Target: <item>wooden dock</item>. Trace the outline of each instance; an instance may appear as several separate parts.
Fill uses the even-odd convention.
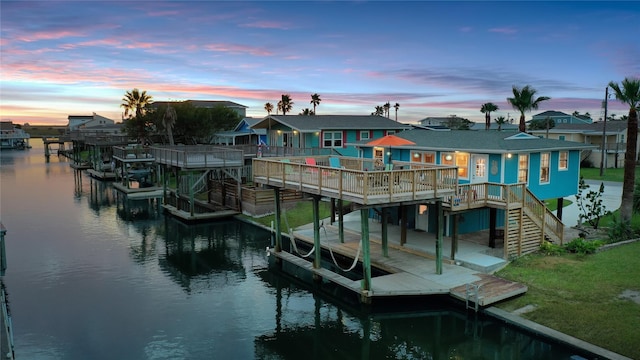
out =
[[[192,213],[182,210],[180,210],[171,205],[165,204],[162,205],[166,212],[175,217],[185,222],[196,222],[209,221],[233,217],[234,216],[240,214],[234,210],[220,210],[212,212],[200,213]]]
[[[312,273],[345,289],[355,292],[370,302],[374,302],[378,299],[393,297],[397,298],[421,296],[448,295],[455,299],[472,304],[474,308],[487,306],[524,293],[528,290],[525,285],[505,280],[495,276],[478,272],[455,264],[445,260],[443,274],[436,274],[435,260],[432,255],[415,250],[392,246],[388,249],[388,256],[383,255],[381,246],[370,246],[371,266],[388,274],[372,277],[370,291],[362,291],[361,280],[353,280],[336,272],[322,268],[313,268],[313,263],[292,253],[283,251],[276,253],[272,248],[269,253],[276,257]],[[344,230],[344,243],[340,242],[335,228],[326,227],[321,230],[322,248],[344,257],[352,261],[358,252],[360,233]],[[306,243],[308,247],[313,246],[313,233],[311,229],[293,231],[293,236],[297,239],[299,244]],[[372,244],[379,244],[377,240],[372,240]]]

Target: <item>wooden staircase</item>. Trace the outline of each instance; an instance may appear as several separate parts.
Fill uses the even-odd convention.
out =
[[[450,211],[459,211],[485,207],[491,207],[505,210],[505,223],[504,227],[505,245],[505,258],[517,257],[537,251],[542,243],[546,240],[558,244],[563,244],[564,225],[524,184],[514,184],[510,185],[491,183],[482,184],[467,184],[459,186],[458,196],[449,198],[446,202]]]

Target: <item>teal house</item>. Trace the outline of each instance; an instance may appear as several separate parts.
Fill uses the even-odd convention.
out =
[[[397,122],[385,117],[373,115],[279,115],[269,115],[250,127],[255,130],[263,128],[266,132],[266,142],[268,146],[301,149],[311,148],[329,150],[335,155],[356,157],[360,155],[357,143],[397,133],[412,128],[409,125]]]
[[[461,234],[484,230],[513,229],[513,238],[520,242],[524,237],[543,238],[562,241],[562,234],[546,227],[560,228],[562,224],[551,224],[561,221],[561,212],[554,216],[544,206],[543,200],[558,199],[577,194],[578,189],[580,164],[582,151],[593,149],[592,145],[582,143],[541,138],[530,134],[498,131],[430,130],[417,128],[394,134],[400,140],[372,143],[362,141],[352,144],[360,149],[360,156],[384,164],[384,169],[414,168],[418,166],[456,166],[458,173],[458,195],[444,200],[446,209],[445,224],[445,236],[455,231]],[[390,212],[393,223],[399,221],[403,214],[409,228],[430,232],[436,231],[436,212],[431,204],[415,204],[402,211]],[[540,241],[531,241],[539,246]],[[454,216],[456,221],[454,230]]]

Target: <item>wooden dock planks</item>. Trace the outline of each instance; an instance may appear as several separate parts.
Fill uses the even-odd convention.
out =
[[[345,288],[370,298],[416,296],[448,295],[465,302],[467,284],[472,284],[480,288],[478,305],[484,307],[502,300],[525,293],[528,289],[525,285],[505,280],[492,275],[479,273],[472,270],[451,264],[445,264],[445,271],[439,275],[435,273],[435,261],[432,257],[414,250],[397,247],[389,247],[389,257],[383,256],[381,246],[372,246],[370,254],[372,266],[390,273],[372,278],[371,291],[367,293],[361,292],[360,281],[355,281],[327,269],[313,269],[312,263],[287,252],[276,253],[271,249],[272,254],[286,261],[320,276]],[[326,249],[330,247],[333,252],[352,259],[357,252],[360,235],[356,232],[344,230],[345,243],[339,243],[337,231],[331,227],[326,227],[321,230],[321,246]],[[294,231],[295,238],[313,245],[313,233],[311,229]]]

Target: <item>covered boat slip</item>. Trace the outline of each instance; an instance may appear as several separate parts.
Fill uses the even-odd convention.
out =
[[[149,152],[155,162],[159,166],[158,173],[162,176],[164,199],[163,206],[171,215],[188,222],[210,220],[234,215],[239,212],[210,205],[208,201],[203,203],[195,198],[196,193],[205,191],[210,192],[209,181],[216,180],[223,180],[226,176],[234,179],[238,185],[237,193],[241,195],[241,179],[244,162],[244,154],[242,150],[218,146],[188,145],[150,147]],[[173,192],[168,191],[169,174],[175,174],[177,191]]]
[[[319,277],[360,295],[363,302],[370,303],[378,299],[393,297],[408,297],[438,295],[447,295],[475,306],[487,306],[493,303],[527,292],[526,286],[483,273],[503,266],[507,262],[502,259],[484,254],[487,247],[477,245],[468,247],[464,253],[459,253],[456,258],[466,263],[467,267],[459,266],[447,258],[443,262],[443,270],[440,275],[435,271],[436,261],[434,252],[436,239],[428,233],[413,231],[408,232],[407,244],[401,246],[397,240],[390,240],[386,256],[382,246],[381,231],[381,224],[376,224],[374,219],[367,219],[370,225],[369,241],[371,245],[369,252],[371,267],[384,274],[371,277],[371,288],[367,291],[363,291],[363,279],[355,279],[345,274],[352,261],[364,262],[363,246],[360,242],[362,237],[357,227],[361,221],[359,210],[345,215],[343,241],[340,240],[339,230],[336,226],[324,224],[320,230],[320,243],[323,250],[330,251],[332,258],[345,258],[338,264],[334,264],[335,271],[323,268],[314,268],[313,263],[301,257],[309,253],[314,244],[313,225],[304,226],[292,231],[290,238],[297,239],[298,247],[290,246],[290,252],[270,250],[272,255],[308,271]],[[400,226],[387,225],[390,238],[398,238],[400,233]]]

